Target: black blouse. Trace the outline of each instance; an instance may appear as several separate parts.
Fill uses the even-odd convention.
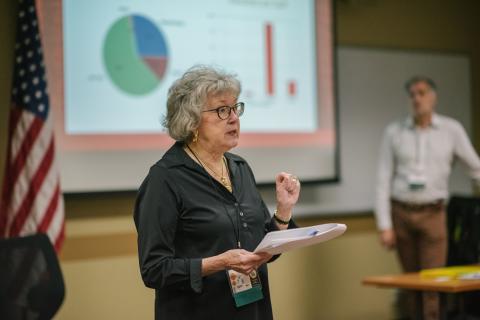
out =
[[[232,194],[221,184],[210,176],[201,166],[191,159],[183,149],[183,143],[176,142],[165,154],[162,159],[152,166],[139,190],[135,207],[134,218],[138,234],[138,246],[141,275],[146,286],[156,290],[155,319],[273,319],[268,282],[267,266],[263,265],[258,269],[262,283],[264,299],[241,307],[235,306],[225,271],[218,272],[204,277],[201,276],[201,260],[238,247],[238,240],[244,250],[253,251],[267,232],[278,229],[259,193],[251,169],[244,159],[231,153],[225,154],[229,168],[233,189]],[[289,227],[296,227],[292,220]]]

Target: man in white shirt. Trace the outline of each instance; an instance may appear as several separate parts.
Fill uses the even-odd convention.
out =
[[[436,84],[429,78],[417,75],[406,83],[406,89],[411,99],[412,113],[408,118],[392,123],[386,128],[380,150],[375,212],[382,245],[389,249],[396,247],[402,267],[405,272],[415,272],[422,269],[444,266],[446,261],[447,242],[445,202],[448,198],[448,181],[453,163],[457,159],[463,161],[470,170],[470,175],[476,183],[477,191],[480,185],[480,160],[461,124],[454,119],[434,113],[437,100]],[[433,293],[424,294],[423,309],[424,319],[438,319],[438,297]],[[410,313],[415,312],[412,303],[410,303]]]

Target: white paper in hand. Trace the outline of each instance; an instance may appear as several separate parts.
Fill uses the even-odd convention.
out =
[[[327,241],[339,236],[345,232],[347,228],[345,224],[330,223],[328,224],[324,224],[300,228],[277,231],[273,231],[266,234],[266,235],[257,247],[254,252],[266,252],[272,254],[279,254],[290,250],[307,246],[322,242]]]

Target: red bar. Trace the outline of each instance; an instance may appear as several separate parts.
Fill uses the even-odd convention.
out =
[[[267,94],[271,96],[272,95],[274,94],[273,71],[273,55],[272,32],[272,27],[271,23],[266,23],[265,28],[266,53],[266,66],[267,90]]]
[[[288,92],[290,96],[295,96],[296,92],[296,82],[293,80],[292,80],[288,82]]]

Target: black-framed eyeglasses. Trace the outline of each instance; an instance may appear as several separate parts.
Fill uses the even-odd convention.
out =
[[[216,112],[218,116],[221,120],[223,120],[227,119],[230,115],[232,110],[233,110],[235,114],[239,117],[243,115],[245,104],[242,102],[237,102],[237,103],[231,106],[222,106],[212,109],[208,109],[201,112]]]

